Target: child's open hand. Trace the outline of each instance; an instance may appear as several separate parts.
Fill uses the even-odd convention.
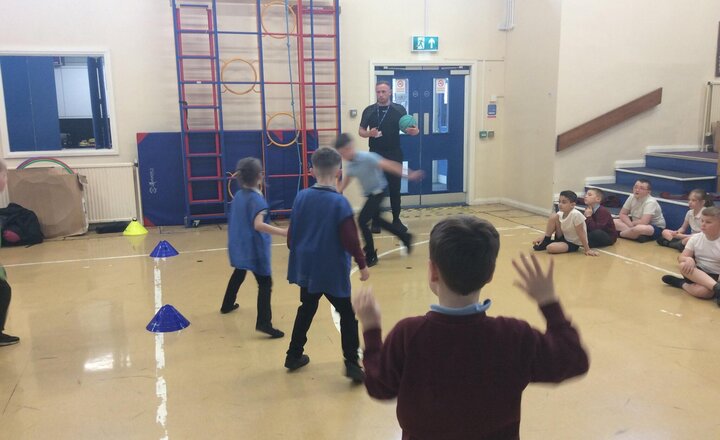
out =
[[[544,274],[541,266],[535,255],[531,255],[529,259],[526,255],[521,253],[520,256],[520,264],[517,260],[513,260],[512,263],[519,275],[521,280],[515,280],[514,285],[524,291],[541,306],[557,301],[554,286],[553,278],[554,260],[551,260],[546,274]]]
[[[380,328],[381,322],[381,316],[379,307],[372,293],[372,289],[369,287],[363,287],[355,294],[352,300],[353,308],[365,331],[373,329]]]

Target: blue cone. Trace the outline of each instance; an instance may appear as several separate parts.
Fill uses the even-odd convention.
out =
[[[151,253],[150,256],[154,258],[163,258],[175,256],[179,254],[177,250],[168,242],[164,240],[161,240]]]
[[[153,332],[172,332],[181,330],[189,326],[190,322],[171,305],[168,304],[161,307],[146,327],[147,330]]]

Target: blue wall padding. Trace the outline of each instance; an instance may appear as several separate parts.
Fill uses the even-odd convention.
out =
[[[176,225],[185,224],[185,197],[183,181],[182,147],[179,133],[138,133],[138,150],[141,193],[144,217],[147,225]],[[225,150],[224,155],[224,176],[234,171],[237,161],[245,157],[256,157],[262,160],[262,131],[224,131]],[[282,148],[271,145],[265,147],[266,176],[282,174],[300,174],[297,146]],[[275,178],[266,177],[266,183],[268,203],[272,210],[291,208],[298,189],[298,177]],[[214,133],[190,133],[191,138],[192,153],[211,152],[215,150]],[[214,157],[191,158],[193,176],[216,176],[216,161]],[[194,199],[213,199],[217,197],[217,181],[192,182]],[[217,205],[193,205],[191,209],[193,214],[217,212]],[[293,139],[294,132],[273,132],[273,138],[283,144]],[[312,151],[317,148],[317,136],[313,133],[308,133],[308,150]],[[223,180],[221,188],[223,199],[230,202],[230,198],[227,192],[227,180]],[[231,182],[231,191],[237,191],[237,185]],[[154,177],[152,186],[150,176],[151,169]]]

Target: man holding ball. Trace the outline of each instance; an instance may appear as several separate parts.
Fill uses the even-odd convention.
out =
[[[359,136],[369,139],[369,150],[389,160],[401,163],[403,162],[403,154],[400,144],[400,119],[408,113],[402,105],[391,102],[391,85],[387,82],[381,81],[376,84],[375,90],[377,102],[369,106],[363,111],[358,132]],[[400,221],[401,201],[400,191],[402,178],[394,174],[384,173],[387,180],[393,219],[393,225],[404,232],[408,228]],[[405,128],[404,133],[413,136],[420,134],[417,126]],[[379,233],[379,227],[374,223],[372,232]]]

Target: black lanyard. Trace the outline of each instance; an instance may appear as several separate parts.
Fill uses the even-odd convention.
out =
[[[389,104],[387,107],[387,108],[383,114],[382,119],[380,117],[380,107],[378,104],[377,108],[378,118],[378,126],[377,124],[378,129],[379,129],[382,123],[389,112],[390,108]]]

